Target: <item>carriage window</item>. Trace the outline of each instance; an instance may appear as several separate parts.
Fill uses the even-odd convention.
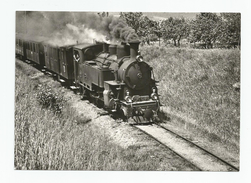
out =
[[[46,55],[47,57],[47,46],[44,46],[45,57]]]
[[[56,54],[55,49],[55,48],[52,49],[53,53],[53,57],[55,58],[56,56],[55,52]]]
[[[63,51],[59,52],[61,53],[61,57],[63,58],[60,59],[64,60],[64,52]]]
[[[54,48],[50,47],[50,56],[53,57],[53,49]]]
[[[35,43],[32,43],[32,48],[34,52],[36,51],[35,48]]]
[[[55,58],[55,52],[53,47],[52,50],[52,57]]]
[[[54,57],[57,57],[56,50],[56,48],[53,49],[54,53]]]

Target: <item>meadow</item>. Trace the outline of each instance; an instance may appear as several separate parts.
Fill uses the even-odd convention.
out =
[[[209,134],[212,141],[216,140],[229,147],[233,145],[238,152],[239,147],[240,129],[240,90],[233,87],[235,83],[240,82],[240,50],[236,49],[213,49],[205,50],[182,48],[172,48],[149,46],[145,46],[141,48],[141,54],[144,56],[144,60],[150,64],[153,67],[155,78],[160,81],[159,86],[159,91],[161,102],[164,106],[168,106],[174,110],[182,113],[194,121],[193,125],[195,128],[195,134],[199,132],[200,129]]]

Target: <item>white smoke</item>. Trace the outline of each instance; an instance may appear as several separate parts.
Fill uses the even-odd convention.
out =
[[[89,28],[88,28],[84,25],[78,26],[67,23],[65,29],[55,33],[54,34],[48,43],[59,46],[68,45],[79,43],[93,43],[95,39],[95,41],[106,41],[106,36],[101,33],[100,33],[93,29]]]
[[[39,36],[46,38],[44,39],[51,44],[59,46],[68,45],[79,43],[93,43],[94,39],[101,42],[103,41],[108,42],[107,39],[114,43],[122,41],[126,41],[137,40],[138,38],[134,30],[128,26],[124,20],[120,18],[111,16],[104,17],[100,17],[97,13],[77,12],[50,12],[28,11],[21,11],[16,13],[16,32],[24,34],[31,39],[35,39]]]

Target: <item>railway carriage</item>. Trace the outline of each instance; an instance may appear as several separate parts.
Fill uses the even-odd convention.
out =
[[[25,59],[29,60],[37,64],[42,67],[44,67],[45,63],[45,57],[44,52],[43,41],[46,39],[43,37],[37,37],[35,38],[30,38],[24,39],[25,45]]]
[[[20,57],[22,61],[23,60],[28,60],[33,62],[42,67],[45,65],[45,61],[43,44],[42,44],[45,39],[44,37],[38,37],[32,38],[21,34],[16,36],[16,55]]]
[[[16,56],[18,56],[22,61],[25,57],[26,59],[25,48],[25,44],[24,40],[20,37],[16,36],[16,48],[15,46]]]
[[[32,61],[40,65],[43,65],[44,63],[44,59],[43,50],[42,50],[43,48],[41,47],[41,43],[34,41],[26,41],[26,57],[27,59]],[[40,54],[41,53],[43,54]]]
[[[52,72],[58,75],[60,74],[60,64],[59,64],[60,62],[58,52],[58,47],[56,46],[54,46],[46,42],[44,42],[43,45],[44,51],[45,65],[46,69],[47,69]]]
[[[62,82],[67,82],[67,84],[72,85],[73,85],[74,79],[74,71],[73,54],[73,45],[69,45],[65,46],[62,46],[58,48],[59,66],[59,80]]]

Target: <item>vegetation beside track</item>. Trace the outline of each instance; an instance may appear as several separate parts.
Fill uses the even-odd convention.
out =
[[[206,135],[205,131],[211,140],[220,141],[225,146],[231,149],[233,145],[237,155],[239,150],[240,120],[240,91],[234,88],[233,84],[240,82],[240,50],[236,49],[222,50],[218,49],[204,50],[173,48],[145,46],[141,48],[142,55],[144,55],[144,60],[148,62],[153,68],[156,79],[160,81],[159,86],[160,99],[163,105],[171,107],[171,108],[184,114],[195,121],[193,125],[194,129],[194,137],[199,133],[199,129],[203,129],[202,135]]]

